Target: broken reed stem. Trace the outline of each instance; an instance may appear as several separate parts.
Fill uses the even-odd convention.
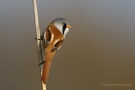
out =
[[[36,34],[36,38],[39,39],[40,39],[40,31],[38,18],[38,14],[37,7],[36,0],[31,0],[33,1],[33,5],[34,15],[35,20]],[[43,60],[42,53],[42,51],[41,40],[37,40],[37,46],[38,56],[38,60],[40,64]],[[44,84],[41,80],[43,90],[46,90],[46,84]],[[42,73],[42,65],[38,66],[40,67],[41,75]]]

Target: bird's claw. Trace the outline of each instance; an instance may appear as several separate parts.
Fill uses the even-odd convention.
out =
[[[43,61],[36,66],[39,66],[41,65],[44,64],[45,61]]]
[[[41,38],[35,38],[35,40],[42,40],[42,36],[39,37]]]

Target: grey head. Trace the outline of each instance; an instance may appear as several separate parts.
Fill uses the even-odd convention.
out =
[[[68,22],[65,18],[58,18],[54,20],[53,19],[54,24],[60,31],[64,36],[65,38],[65,36],[69,30],[69,28],[71,28]]]

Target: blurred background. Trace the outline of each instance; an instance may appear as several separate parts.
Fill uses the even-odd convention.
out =
[[[72,27],[67,35],[64,43],[60,50],[58,51],[53,59],[49,79],[47,83],[47,90],[121,90],[135,90],[135,70],[134,72],[135,64],[135,0],[37,0],[37,3],[39,15],[39,20],[41,32],[42,33],[51,21],[56,18],[66,18],[69,22]],[[35,37],[36,37],[33,11],[33,7],[32,0],[1,0],[0,3],[0,90],[42,90],[40,80],[40,73],[38,65],[37,47]],[[125,86],[116,86],[118,85],[110,86],[105,84],[117,84],[115,83],[124,84],[129,84]]]

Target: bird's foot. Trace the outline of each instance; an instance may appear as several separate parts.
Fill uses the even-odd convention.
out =
[[[45,61],[43,61],[36,66],[39,66],[41,65],[44,64]]]
[[[41,38],[35,38],[35,40],[42,40],[42,36],[39,37]]]

